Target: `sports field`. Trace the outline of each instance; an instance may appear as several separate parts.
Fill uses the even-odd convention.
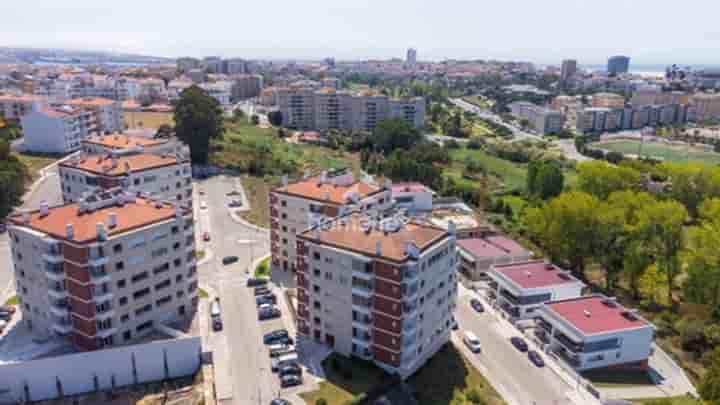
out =
[[[657,158],[668,161],[682,162],[689,161],[698,161],[710,164],[720,164],[720,154],[713,152],[689,146],[674,146],[651,142],[646,142],[641,145],[640,141],[624,140],[618,140],[591,144],[596,148],[628,154]]]

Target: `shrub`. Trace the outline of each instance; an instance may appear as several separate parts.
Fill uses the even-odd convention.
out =
[[[469,141],[468,140],[467,147],[468,149],[477,150],[482,148],[483,144],[479,139],[475,138],[474,138]]]
[[[323,398],[320,398],[315,401],[315,405],[328,405],[327,400]]]
[[[694,320],[689,320],[691,321],[682,322],[680,330],[680,342],[683,350],[699,354],[704,350],[706,343],[704,330],[705,325],[702,321]]]
[[[485,402],[482,398],[479,393],[476,389],[470,389],[466,394],[466,400],[472,404],[481,405],[485,403]]]

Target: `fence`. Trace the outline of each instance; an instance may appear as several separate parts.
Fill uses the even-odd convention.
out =
[[[181,338],[75,354],[9,364],[0,366],[0,404],[8,404],[62,398],[66,396],[109,390],[125,386],[187,376],[196,373],[200,366],[200,358],[202,349],[200,337]]]

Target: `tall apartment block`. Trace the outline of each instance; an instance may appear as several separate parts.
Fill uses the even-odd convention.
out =
[[[271,191],[269,198],[271,222],[271,261],[273,268],[295,271],[296,261],[296,234],[302,232],[315,223],[344,214],[354,209],[370,213],[378,213],[389,209],[392,204],[390,187],[382,187],[366,181],[356,181],[350,170],[340,170],[336,171],[324,172],[319,176],[306,178],[289,184],[285,178],[283,185]]]
[[[139,198],[115,188],[92,195],[79,202],[50,208],[44,202],[37,211],[19,213],[9,217],[9,235],[14,266],[17,293],[23,312],[23,322],[39,336],[66,336],[79,350],[92,350],[132,341],[153,331],[155,325],[168,320],[193,314],[197,304],[197,277],[192,212],[169,203]]]
[[[123,112],[120,101],[98,97],[85,97],[65,101],[65,104],[91,111],[95,114],[99,132],[106,134],[116,132],[121,132],[125,127]]]
[[[529,121],[532,126],[532,130],[540,134],[552,134],[562,131],[565,121],[562,113],[558,111],[536,105],[529,102],[522,101],[509,104],[512,115],[519,119],[525,119]]]
[[[97,123],[95,115],[90,111],[66,106],[59,108],[44,108],[40,110],[32,111],[24,115],[20,118],[24,136],[23,147],[28,151],[42,153],[67,153],[76,151],[81,148],[82,141],[92,134],[97,132]]]
[[[561,69],[560,82],[565,83],[574,76],[577,72],[577,61],[569,59],[570,60],[563,60],[562,62]]]
[[[189,207],[192,205],[191,167],[189,159],[170,154],[137,153],[124,155],[108,154],[85,155],[85,153],[58,164],[58,169],[63,197],[65,202],[78,201],[85,196],[97,191],[120,187],[129,192],[136,194],[141,192],[145,196],[157,199],[171,201],[177,204]]]
[[[613,56],[608,59],[607,70],[608,74],[613,74],[613,75],[625,73],[629,71],[630,58],[626,56]]]
[[[425,115],[425,100],[421,97],[397,99],[378,94],[370,94],[358,95],[345,91],[339,91],[332,88],[325,88],[318,90],[313,90],[309,88],[284,88],[279,90],[277,95],[279,108],[282,114],[283,126],[297,129],[325,131],[331,129],[342,129],[372,131],[378,123],[387,118],[400,118],[406,121],[416,128],[420,128],[424,125]]]
[[[378,220],[357,211],[314,226],[298,235],[297,280],[298,291],[297,328],[299,335],[327,345],[335,351],[346,356],[352,355],[372,361],[389,372],[407,377],[420,367],[449,340],[457,294],[455,237],[453,226],[449,231],[392,217]]]

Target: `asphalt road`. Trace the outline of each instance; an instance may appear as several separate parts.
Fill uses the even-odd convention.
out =
[[[489,312],[479,313],[475,312],[469,305],[471,295],[464,287],[459,286],[460,291],[455,317],[458,322],[460,335],[467,330],[471,331],[480,339],[482,350],[481,354],[470,354],[472,363],[487,377],[492,381],[501,385],[504,391],[512,395],[514,400],[509,402],[526,405],[559,405],[576,403],[567,398],[567,393],[574,388],[570,387],[547,367],[539,368],[529,361],[526,353],[519,352],[509,341],[510,337],[521,334],[506,329]]]

